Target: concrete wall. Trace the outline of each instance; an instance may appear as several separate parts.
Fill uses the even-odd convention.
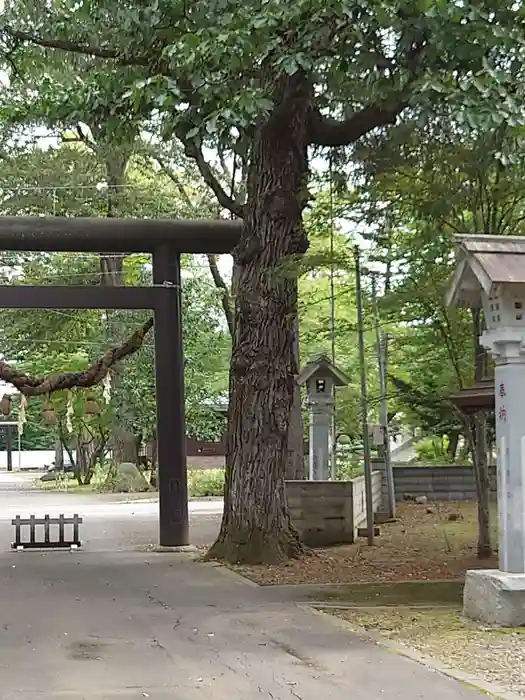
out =
[[[462,465],[431,466],[393,465],[396,500],[401,502],[407,496],[415,497],[421,495],[425,495],[431,500],[445,501],[450,500],[477,500],[474,471],[471,465]],[[491,491],[496,497],[496,466],[490,466]]]
[[[12,461],[13,463],[13,469],[43,469],[52,464],[55,458],[55,450],[37,450],[33,451],[23,450],[20,453],[14,448]],[[7,452],[3,449],[0,453],[0,471],[5,471],[7,468]],[[17,435],[13,437],[14,446],[16,446]],[[64,457],[66,460],[67,456],[64,450]],[[73,451],[74,456],[77,451]]]
[[[364,477],[359,477],[351,481],[341,482],[319,481],[286,481],[287,497],[293,523],[299,532],[305,544],[313,547],[355,542],[357,529],[366,523],[366,504],[364,482]],[[374,472],[372,476],[374,511],[379,510],[381,501],[381,472]]]
[[[353,488],[353,517],[355,529],[366,525],[366,502],[365,483],[364,476],[352,480]],[[382,475],[380,471],[372,471],[372,478],[373,510],[375,513],[381,510],[382,498]]]

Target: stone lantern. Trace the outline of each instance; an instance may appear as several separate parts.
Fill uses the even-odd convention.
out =
[[[330,479],[331,432],[335,406],[335,387],[348,386],[349,378],[329,360],[324,354],[304,365],[296,380],[299,386],[306,385],[307,395],[307,404],[309,412],[309,480],[326,481]]]
[[[458,307],[483,309],[486,328],[479,341],[489,351],[495,361],[495,406],[498,490],[499,534],[499,570],[467,571],[464,596],[464,614],[488,623],[509,626],[525,626],[525,238],[515,236],[466,235],[457,237],[457,265],[447,297],[447,303]]]

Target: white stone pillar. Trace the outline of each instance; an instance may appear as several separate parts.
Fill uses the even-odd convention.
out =
[[[494,389],[496,408],[496,441],[498,461],[499,567],[501,571],[516,574],[525,574],[525,347],[520,333],[510,329],[506,331],[490,332],[483,333],[481,343],[490,350],[496,362],[494,377]]]
[[[310,480],[320,481],[329,480],[330,476],[330,438],[332,421],[332,417],[334,406],[332,401],[327,400],[325,401],[313,401],[309,403],[309,476]]]
[[[495,377],[495,413],[498,466],[499,554],[499,570],[469,570],[466,575],[463,603],[463,615],[487,624],[511,627],[525,626],[525,394],[525,347],[518,329],[501,328],[496,331],[486,331],[481,338],[481,344],[488,348],[496,362]]]
[[[486,332],[481,338],[482,344],[489,349],[496,361],[495,374],[495,409],[497,460],[499,531],[499,569],[504,572],[513,573],[525,573],[525,348],[520,334],[513,330],[502,333],[500,329],[495,340],[494,333]]]

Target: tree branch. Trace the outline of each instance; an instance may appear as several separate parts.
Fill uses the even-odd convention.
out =
[[[317,111],[312,115],[310,127],[310,142],[314,145],[333,147],[344,146],[353,143],[373,129],[382,126],[394,124],[398,116],[408,105],[408,95],[403,95],[398,101],[391,106],[377,104],[369,105],[344,120],[336,120],[325,117]]]
[[[181,134],[178,135],[185,147],[185,154],[194,160],[205,182],[214,193],[220,205],[228,210],[237,217],[243,218],[244,214],[244,205],[228,195],[214,174],[209,164],[205,159],[201,147],[195,144],[185,141]]]
[[[87,45],[68,40],[40,37],[27,32],[17,30],[5,25],[2,29],[7,35],[19,41],[26,42],[45,48],[49,48],[71,53],[118,61],[121,65],[134,66],[143,66],[147,67],[151,65],[151,59],[145,56],[126,56],[117,50],[103,48],[91,45]]]
[[[312,145],[335,147],[349,145],[375,128],[395,123],[396,119],[408,105],[414,82],[421,72],[429,38],[427,29],[423,31],[418,40],[414,41],[406,54],[399,62],[405,65],[408,70],[409,74],[403,87],[393,95],[391,102],[377,103],[368,105],[344,120],[333,120],[323,116],[317,109],[313,112],[310,125],[311,131],[310,141]]]
[[[66,390],[74,388],[87,388],[95,385],[104,379],[109,369],[119,361],[135,353],[142,347],[145,336],[153,326],[153,320],[151,317],[121,345],[110,349],[87,369],[80,372],[58,372],[42,377],[31,377],[17,370],[3,361],[0,361],[0,379],[13,385],[25,396],[34,396],[48,394],[61,390]]]
[[[222,291],[222,304],[229,330],[232,337],[234,333],[234,318],[232,306],[232,301],[229,289],[220,272],[217,264],[217,260],[215,254],[207,254],[207,257],[210,271],[216,287]]]
[[[181,197],[185,200],[186,204],[191,211],[195,209],[195,206],[190,197],[184,185],[172,169],[164,160],[160,155],[154,155],[153,157],[161,169],[162,172],[174,183],[178,190]]]

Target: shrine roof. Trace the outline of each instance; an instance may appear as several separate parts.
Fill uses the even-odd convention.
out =
[[[446,298],[447,304],[465,308],[479,308],[482,304],[481,295],[482,291],[489,296],[493,294],[496,286],[502,284],[525,285],[525,237],[516,236],[470,235],[456,235],[456,242],[457,250],[456,255],[457,265]]]
[[[340,369],[333,364],[327,356],[320,355],[307,363],[296,377],[296,381],[300,386],[304,385],[307,381],[315,376],[317,378],[332,378],[334,382],[335,386],[347,386],[350,380]]]
[[[464,413],[475,413],[481,410],[493,410],[495,405],[494,378],[479,381],[470,387],[464,388],[449,396],[450,399],[457,408]]]

